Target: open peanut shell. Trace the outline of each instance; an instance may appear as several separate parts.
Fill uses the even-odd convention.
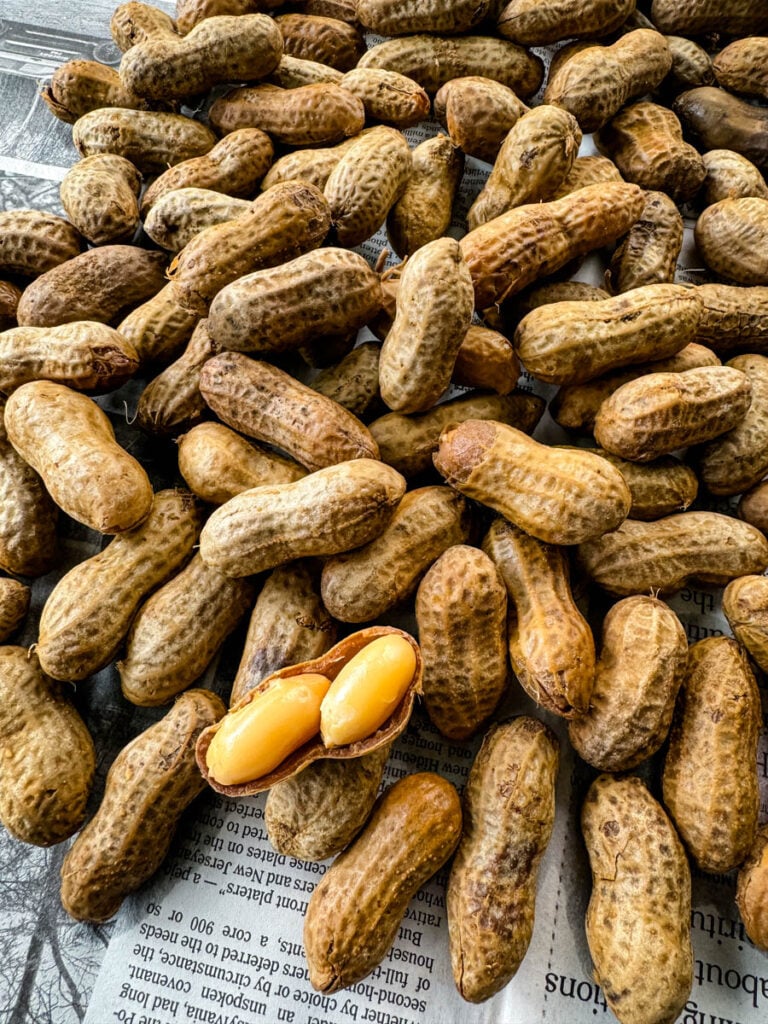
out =
[[[387,635],[400,635],[412,645],[417,660],[413,677],[402,700],[393,713],[372,735],[353,743],[329,749],[323,743],[319,734],[293,752],[274,770],[251,781],[230,785],[221,784],[210,774],[207,764],[207,751],[214,735],[225,719],[205,729],[199,737],[196,748],[197,764],[206,781],[216,792],[232,797],[255,795],[297,774],[313,762],[320,759],[350,759],[370,753],[395,739],[406,728],[412,712],[416,695],[422,693],[423,662],[419,646],[410,634],[394,627],[376,625],[357,631],[344,638],[323,655],[315,659],[282,668],[272,673],[231,708],[230,713],[239,710],[268,688],[274,680],[309,673],[319,673],[333,681],[341,670],[357,653],[374,640]]]

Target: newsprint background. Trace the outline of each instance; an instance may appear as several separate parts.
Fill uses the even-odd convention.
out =
[[[68,843],[46,850],[23,846],[0,830],[0,1023],[5,1024],[193,1024],[255,1024],[260,1021],[317,1024],[372,1021],[376,1024],[535,1024],[574,1024],[613,1019],[592,977],[583,924],[590,887],[588,865],[576,825],[581,801],[594,773],[572,756],[562,724],[517,693],[509,697],[500,714],[535,713],[549,722],[563,740],[555,832],[540,873],[535,932],[528,955],[513,983],[479,1008],[462,1003],[449,974],[443,872],[412,900],[393,948],[373,974],[350,990],[326,998],[314,992],[307,979],[301,940],[303,912],[312,889],[327,865],[304,865],[276,854],[267,841],[263,821],[264,797],[233,801],[206,794],[187,812],[160,876],[128,900],[112,923],[96,927],[71,921],[59,906],[59,869]],[[55,5],[3,0],[0,10],[0,209],[35,207],[61,212],[57,186],[76,158],[69,127],[53,118],[39,97],[39,86],[60,63],[79,56],[116,64],[120,56],[109,38],[110,5],[104,0],[85,0]],[[768,959],[746,940],[734,903],[734,877],[706,877],[694,872],[693,938],[696,963],[693,991],[680,1020],[686,1024],[761,1024],[768,1019]],[[125,704],[114,669],[110,668],[76,691],[76,699],[94,736],[100,759],[92,809],[96,808],[107,769],[121,747],[160,715]],[[443,741],[419,712],[392,755],[386,783],[416,770],[437,770],[461,787],[479,742],[454,747]],[[146,462],[158,487],[178,481],[172,447],[148,441],[129,426],[143,382],[135,382],[99,402],[111,415],[122,443]],[[101,538],[69,521],[62,568],[35,584],[32,612],[19,643],[33,643],[44,597],[66,568],[100,548]],[[693,640],[727,631],[716,595],[689,588],[670,600]],[[201,683],[226,695],[238,662],[241,630]],[[456,228],[486,175],[488,167],[470,160]],[[758,757],[762,791],[761,821],[768,819],[768,746],[764,732]],[[588,260],[578,276],[599,282],[600,265]],[[700,276],[687,248],[680,277]],[[379,236],[361,250],[373,261],[385,242]],[[658,796],[658,762],[642,770]],[[563,439],[551,422],[544,422],[539,435],[557,441]],[[408,628],[409,619],[389,619]]]

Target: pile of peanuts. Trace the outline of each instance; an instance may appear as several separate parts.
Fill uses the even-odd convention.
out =
[[[44,605],[34,648],[0,647],[0,820],[19,840],[47,847],[81,830],[96,763],[92,740],[61,683],[80,683],[115,660],[126,701],[172,708],[117,756],[98,812],[79,834],[62,865],[62,904],[75,919],[103,922],[165,859],[179,815],[206,785],[235,797],[267,790],[268,836],[280,852],[316,861],[340,854],[309,900],[304,939],[312,985],[328,993],[363,979],[387,954],[412,894],[452,857],[446,904],[454,979],[463,999],[479,1003],[502,989],[516,973],[532,936],[537,869],[553,828],[559,743],[547,724],[529,715],[490,725],[513,675],[542,711],[566,718],[574,750],[600,773],[583,804],[582,827],[595,881],[585,927],[597,979],[618,1020],[656,1024],[676,1019],[692,988],[690,869],[738,873],[737,900],[749,938],[768,950],[768,828],[759,829],[757,746],[763,716],[754,671],[768,668],[768,304],[768,9],[763,0],[653,0],[642,14],[630,0],[305,0],[280,14],[281,0],[178,0],[176,18],[135,0],[116,8],[110,32],[123,54],[119,70],[79,59],[59,67],[42,95],[82,155],[60,186],[66,219],[34,209],[0,212],[0,463],[0,627],[6,641],[25,619],[30,581],[56,569],[59,512],[114,540],[61,576]],[[436,774],[408,775],[375,801],[389,751],[419,697],[436,728],[456,743],[487,730],[463,796]],[[115,438],[111,421],[90,395],[112,393],[133,378],[148,381],[138,402],[137,429],[177,446],[179,487],[155,492],[145,469]],[[692,582],[719,587],[733,635],[689,644],[679,618],[661,598]],[[228,712],[217,694],[193,687],[230,634],[251,615]],[[696,247],[715,284],[674,284],[684,231],[679,203],[697,206]],[[448,233],[467,155],[494,165],[458,240]],[[547,411],[580,445],[556,447],[532,439],[547,403],[518,385],[521,365],[540,383],[559,386]],[[600,646],[571,594],[570,572],[618,599],[604,618]],[[569,280],[583,256],[614,245],[602,289]],[[384,225],[400,264],[383,272],[355,251]],[[632,771],[665,745],[662,807]],[[418,639],[378,621],[414,597]],[[736,515],[688,510],[699,494],[740,498]],[[411,147],[402,131],[433,115],[447,131]],[[545,66],[529,48],[570,41],[556,53],[538,106]],[[592,133],[600,155],[578,157],[583,133]],[[366,51],[363,29],[389,38]],[[363,326],[381,341],[357,344]]]

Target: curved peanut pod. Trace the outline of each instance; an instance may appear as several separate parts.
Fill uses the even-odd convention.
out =
[[[36,652],[45,671],[54,678],[71,681],[82,680],[104,667],[114,658],[142,599],[175,572],[190,556],[200,528],[200,511],[190,493],[179,490],[166,490],[156,493],[150,514],[140,526],[117,537],[99,553],[79,563],[61,578],[49,595],[42,610]]]
[[[265,176],[260,187],[262,192],[280,182],[296,179],[304,180],[322,190],[331,172],[343,155],[358,141],[359,137],[371,129],[365,129],[333,146],[293,150],[280,157],[273,165]]]
[[[370,622],[402,601],[413,592],[421,576],[442,552],[451,545],[464,542],[468,539],[470,520],[465,500],[447,487],[434,486],[415,489],[403,497],[390,521],[381,533],[366,545],[348,553],[329,558],[322,571],[321,590],[324,604],[331,615],[343,622]]]
[[[590,628],[573,601],[566,556],[560,547],[541,543],[505,521],[497,518],[491,526],[483,542],[483,549],[496,564],[509,596],[508,641],[512,668],[524,690],[541,706],[565,718],[571,718],[587,710],[595,672],[595,644]]]
[[[465,495],[487,505],[533,536],[550,544],[576,544],[616,529],[627,516],[631,503],[630,492],[619,471],[589,451],[551,448],[533,440],[519,430],[493,421],[469,420],[443,432],[433,463],[449,484]]]
[[[613,293],[624,292],[647,285],[673,282],[683,241],[683,219],[675,203],[663,192],[649,192],[640,217],[614,252],[609,269],[606,273],[606,285]]]
[[[319,470],[294,483],[254,488],[235,497],[214,512],[201,533],[200,549],[203,560],[229,575],[246,576],[302,557],[334,554],[360,547],[380,534],[390,520],[405,490],[405,481],[397,472],[384,464],[370,459],[356,459]]]
[[[142,178],[136,168],[125,158],[112,154],[103,154],[85,158],[74,165],[65,176],[60,187],[61,202],[70,220],[87,239],[95,245],[130,239],[140,224],[138,199]]]
[[[0,272],[36,277],[73,258],[83,250],[85,241],[75,227],[63,218],[46,212],[30,209],[22,209],[0,212]]]
[[[738,39],[722,49],[713,60],[713,65],[718,84],[729,91],[768,100],[768,79],[765,68],[768,60],[768,39],[753,34],[750,28],[750,37]]]
[[[569,172],[548,198],[552,200],[559,199],[589,185],[601,182],[620,182],[624,180],[614,162],[606,157],[597,155],[576,157]],[[578,284],[580,282],[553,282],[553,285]]]
[[[80,834],[66,856],[61,869],[61,897],[64,908],[74,919],[95,922],[105,921],[116,913],[126,895],[141,885],[155,873],[167,854],[181,814],[206,785],[195,763],[195,744],[202,731],[226,712],[219,696],[205,690],[194,689],[183,694],[163,718],[137,737],[122,750],[110,768],[101,805],[95,816]]]
[[[685,844],[698,867],[707,872],[725,873],[739,866],[747,856],[754,840],[758,825],[759,799],[757,748],[762,719],[760,695],[754,675],[739,644],[733,638],[718,636],[699,641],[689,651],[685,678],[680,694],[663,771],[664,800]]]
[[[197,759],[200,770],[207,782],[218,792],[231,797],[240,797],[256,794],[298,774],[315,761],[328,758],[338,760],[356,758],[389,745],[407,727],[416,697],[421,693],[422,662],[418,644],[408,633],[390,626],[371,626],[347,636],[318,658],[282,668],[272,673],[230,708],[230,713],[236,712],[247,706],[277,680],[309,674],[319,674],[333,681],[346,664],[374,640],[388,636],[399,636],[411,645],[415,655],[415,670],[402,699],[390,715],[373,734],[352,743],[326,748],[318,733],[283,760],[276,768],[256,779],[236,784],[226,785],[215,779],[208,766],[207,754],[211,741],[221,723],[205,731],[200,737],[197,748]]]
[[[115,9],[110,21],[110,33],[116,45],[123,52],[153,37],[176,37],[176,27],[173,19],[166,12],[138,0],[127,0]]]
[[[688,649],[686,633],[675,613],[663,602],[649,596],[638,595],[624,599],[611,607],[603,623],[602,645],[588,710],[569,722],[569,737],[576,752],[591,765],[601,771],[620,772],[632,769],[656,752],[665,740],[671,724],[676,696],[683,679]]]
[[[6,402],[5,423],[9,440],[26,462],[39,473],[52,498],[61,509],[78,521],[102,533],[120,533],[136,526],[149,514],[154,496],[148,476],[138,461],[115,441],[113,428],[107,416],[91,399],[64,386],[46,381],[34,381],[17,388]]]
[[[528,949],[533,930],[538,869],[552,832],[555,813],[555,790],[559,760],[559,743],[547,726],[533,718],[521,717],[493,726],[486,735],[472,767],[463,800],[464,817],[462,838],[453,862],[447,888],[447,914],[454,981],[462,997],[473,1004],[484,1001],[502,989],[514,977]]]
[[[410,898],[447,860],[457,845],[461,831],[461,805],[454,787],[438,775],[421,772],[401,779],[382,796],[364,832],[336,861],[312,894],[305,918],[304,941],[312,986],[320,992],[335,992],[365,977],[383,958],[395,938]]]
[[[282,6],[284,0],[176,0],[176,20],[178,31],[183,34],[188,33],[198,22],[215,15],[239,15],[271,11]]]
[[[729,149],[745,157],[763,172],[768,171],[768,145],[766,141],[766,129],[768,125],[768,117],[763,106],[756,106],[721,89],[705,86],[683,92],[674,102],[673,109],[693,139],[701,150]]]
[[[201,123],[177,114],[109,107],[91,110],[79,118],[73,128],[73,143],[82,157],[103,153],[115,153],[131,161],[142,174],[163,172],[169,166],[190,158],[203,155],[211,150],[217,141],[213,132]]]
[[[749,855],[738,875],[737,884],[736,901],[749,939],[760,949],[768,951],[768,826],[763,826],[758,833]]]
[[[731,581],[724,590],[722,600],[723,611],[736,639],[743,645],[754,660],[763,671],[768,671],[768,577],[755,575],[746,575]]]
[[[676,1021],[690,994],[693,981],[693,954],[690,935],[691,881],[688,861],[673,824],[639,778],[602,775],[591,785],[582,809],[581,824],[592,871],[593,886],[586,918],[586,934],[595,970],[595,978],[619,1020],[641,1024]]]
[[[508,680],[506,635],[507,621],[507,593],[499,572],[489,557],[477,548],[459,544],[447,549],[429,569],[419,586],[416,598],[416,618],[424,665],[423,687],[425,707],[430,718],[442,734],[451,739],[464,739],[476,732],[494,711],[504,692]]]
[[[3,764],[3,778],[0,787],[0,820],[16,839],[39,846],[49,846],[67,839],[81,827],[86,815],[86,805],[95,771],[96,757],[92,739],[83,721],[61,686],[43,674],[35,655],[21,647],[5,646],[0,649],[0,754]]]
[[[445,0],[423,0],[417,5],[405,6],[398,0],[356,0],[356,11],[358,19],[365,28],[383,36],[397,36],[420,32],[452,34],[464,33],[473,28],[485,19],[493,5],[491,0],[456,0],[450,3]]]
[[[654,590],[661,593],[672,593],[694,580],[705,584],[722,585],[737,577],[753,573],[762,573],[768,566],[768,540],[757,528],[728,516],[712,512],[685,512],[648,523],[628,519],[615,531],[580,545],[578,555],[582,567],[593,581],[612,593],[623,596]]]

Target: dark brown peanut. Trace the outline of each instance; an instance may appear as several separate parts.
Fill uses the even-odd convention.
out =
[[[763,171],[768,170],[768,114],[763,107],[757,107],[718,88],[704,86],[682,93],[675,101],[672,108],[700,150],[727,149],[737,152],[748,159]]]

